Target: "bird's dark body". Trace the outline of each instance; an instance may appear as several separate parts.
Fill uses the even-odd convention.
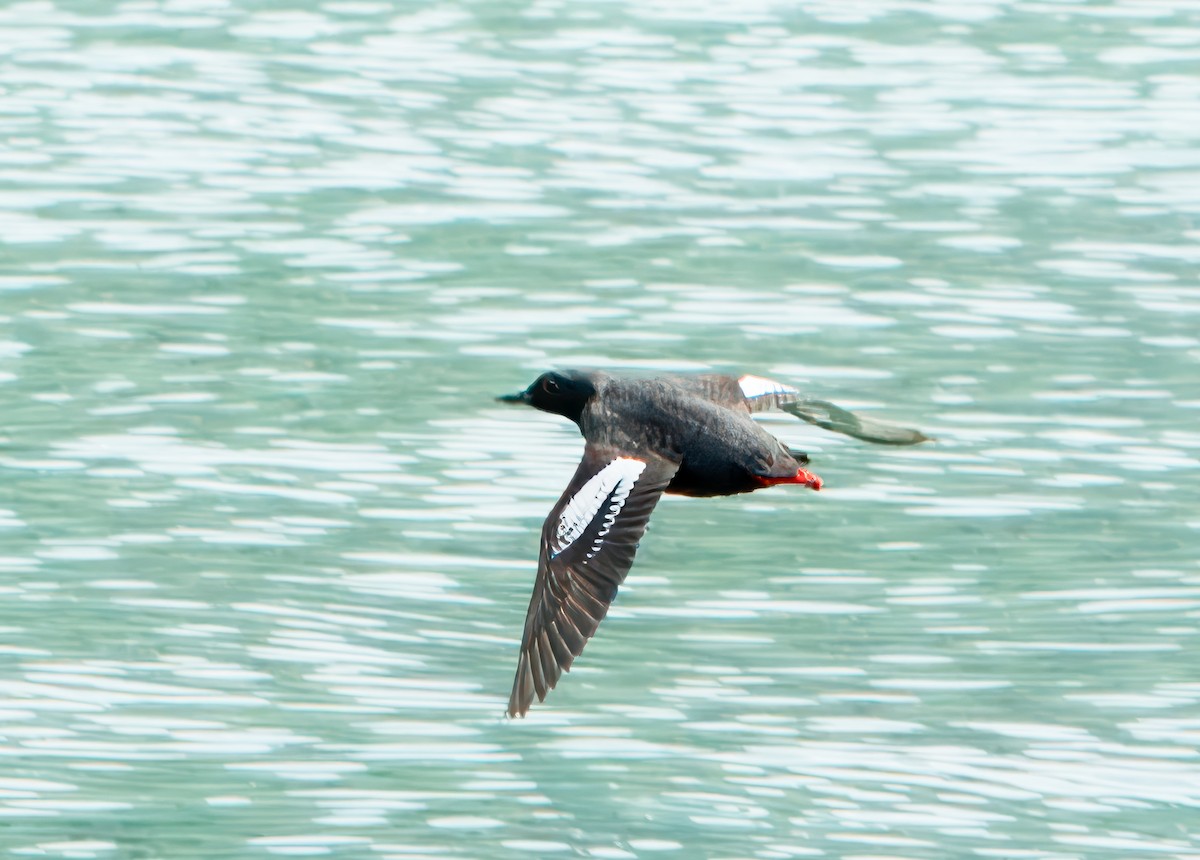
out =
[[[769,479],[793,476],[803,463],[769,433],[751,419],[748,409],[735,410],[700,398],[670,377],[651,379],[627,379],[593,373],[596,394],[582,411],[578,424],[586,442],[626,450],[648,450],[678,464],[678,470],[666,489],[666,493],[703,497],[747,493],[768,485]],[[637,438],[631,440],[628,428],[636,428]]]
[[[734,496],[781,483],[821,489],[822,479],[803,468],[808,456],[791,450],[751,419],[751,413],[778,407],[818,426],[882,444],[915,444],[928,438],[918,432],[866,418],[762,377],[713,374],[626,379],[601,372],[563,371],[543,374],[522,392],[498,398],[569,418],[577,424],[586,442],[582,460],[542,527],[537,576],[529,606],[508,711],[510,716],[524,716],[535,697],[541,702],[593,636],[630,568],[654,506],[663,493],[696,496]]]

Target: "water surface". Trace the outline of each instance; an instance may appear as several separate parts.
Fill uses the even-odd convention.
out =
[[[1196,129],[1200,20],[1189,4],[1163,2],[778,4],[478,2],[422,7],[372,2],[37,2],[0,9],[0,388],[5,402],[0,437],[0,854],[67,858],[272,857],[1112,858],[1200,856],[1200,614],[1199,373],[1200,158]],[[492,402],[550,366],[740,371],[771,375],[853,408],[927,429],[939,442],[911,450],[872,447],[779,418],[769,428],[810,453],[827,490],[663,502],[615,609],[564,684],[524,722],[502,719],[533,574],[539,525],[577,463],[581,442],[565,421]]]

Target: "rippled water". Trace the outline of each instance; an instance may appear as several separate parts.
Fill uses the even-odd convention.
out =
[[[294,4],[192,0],[116,3],[33,0],[0,9],[0,385],[5,409],[0,432],[0,853],[16,857],[352,857],[1067,858],[1200,857],[1200,430],[1200,146],[1200,9],[1187,2],[560,3],[403,6],[369,0]],[[538,527],[579,458],[578,434],[558,419],[492,402],[549,366],[749,370],[935,434],[939,443],[913,450],[882,449],[775,418],[770,429],[811,452],[828,490],[662,503],[622,598],[572,674],[525,722],[502,719],[533,574]]]

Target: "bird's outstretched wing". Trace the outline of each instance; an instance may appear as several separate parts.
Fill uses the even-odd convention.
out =
[[[535,695],[540,702],[582,651],[588,639],[594,635],[630,568],[652,510],[679,466],[657,455],[624,451],[589,444],[571,481],[543,525],[537,577],[527,615],[516,674],[507,712],[510,717],[525,716]]]
[[[719,404],[732,408],[758,412],[779,409],[821,428],[878,444],[899,445],[913,445],[932,439],[921,432],[857,414],[824,400],[811,397],[790,386],[766,378],[750,375],[738,377],[720,374],[704,374],[690,377],[671,377],[673,381]]]

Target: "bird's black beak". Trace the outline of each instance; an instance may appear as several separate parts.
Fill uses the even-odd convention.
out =
[[[517,393],[497,396],[496,400],[500,402],[529,404],[532,401],[528,391],[522,391]]]

